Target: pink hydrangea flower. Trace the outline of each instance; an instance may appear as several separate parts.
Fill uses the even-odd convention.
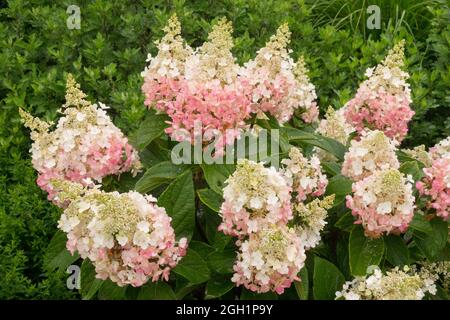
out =
[[[250,234],[249,238],[240,244],[240,249],[237,260],[233,268],[235,272],[231,280],[238,286],[242,285],[249,290],[260,293],[274,291],[279,294],[283,293],[285,289],[290,287],[293,281],[299,281],[298,273],[304,265],[306,257],[304,247],[301,242],[301,238],[297,236],[295,230],[283,225],[268,225],[257,232]]]
[[[236,170],[226,181],[227,185],[224,189],[224,200],[220,211],[223,221],[219,227],[220,231],[233,236],[242,237],[259,230],[261,226],[268,223],[277,224],[285,224],[292,218],[291,197],[291,189],[282,175],[273,168],[265,168],[262,163],[257,163],[253,161],[243,159],[238,162]]]
[[[379,238],[383,233],[392,234],[398,234],[406,231],[410,222],[413,217],[415,205],[414,204],[415,199],[412,193],[412,182],[396,169],[388,169],[375,172],[364,179],[354,183],[352,187],[354,194],[346,196],[346,204],[348,208],[352,210],[352,215],[358,219],[355,223],[360,224],[364,227],[366,235],[373,238]]]
[[[445,220],[448,220],[450,209],[450,158],[444,157],[446,158],[435,159],[433,162],[431,167],[422,169],[426,176],[422,180],[416,182],[416,187],[421,195],[427,196],[429,199],[427,203],[428,207],[435,210],[437,215],[441,217]]]
[[[412,118],[414,114],[410,107],[411,99],[409,86],[406,80],[409,76],[406,72],[402,71],[404,55],[404,41],[401,41],[391,50],[385,60],[374,69],[368,69],[366,73],[368,79],[361,84],[354,98],[346,104],[345,116],[348,122],[360,133],[367,128],[371,130],[377,129],[382,131],[390,138],[401,142],[407,134],[408,129],[407,125]]]
[[[96,277],[104,280],[109,279],[121,286],[129,284],[135,287],[141,286],[148,281],[168,280],[170,271],[186,253],[187,241],[184,237],[177,243],[175,239],[175,234],[171,224],[171,218],[166,214],[165,209],[156,205],[156,199],[150,195],[145,196],[133,191],[121,194],[117,192],[106,193],[97,188],[87,189],[80,185],[71,183],[67,181],[58,181],[52,180],[51,182],[57,192],[56,196],[57,200],[68,204],[58,223],[58,227],[67,234],[67,249],[73,254],[76,250],[84,260],[88,258],[93,264],[97,273]]]
[[[31,137],[33,141],[31,150],[33,167],[38,171],[37,183],[43,190],[47,191],[49,200],[53,200],[54,192],[50,183],[50,179],[65,179],[91,186],[93,180],[100,182],[106,175],[117,174],[130,171],[135,175],[141,167],[137,152],[129,143],[127,138],[123,134],[113,123],[104,110],[108,108],[101,103],[93,104],[85,100],[85,96],[70,74],[67,80],[66,102],[62,110],[64,116],[60,118],[54,131],[49,130],[50,124],[43,122],[20,109],[20,113],[27,127],[32,129]]]

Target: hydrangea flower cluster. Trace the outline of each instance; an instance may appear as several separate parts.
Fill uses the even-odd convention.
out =
[[[325,115],[325,119],[321,120],[316,131],[323,136],[331,138],[338,141],[346,146],[351,134],[356,131],[351,125],[347,123],[344,115],[345,111],[345,108],[335,110],[330,106],[329,106]],[[336,157],[328,152],[318,147],[314,147],[314,151],[321,161],[337,161]]]
[[[413,217],[415,205],[414,204],[415,199],[412,193],[412,180],[406,178],[402,173],[395,169],[387,169],[378,171],[364,179],[357,182],[353,183],[352,188],[354,193],[353,196],[347,194],[346,201],[347,207],[352,210],[353,216],[357,217],[356,223],[363,225],[366,236],[374,238],[380,237],[383,233],[394,234],[405,232],[409,224]]]
[[[434,262],[424,261],[416,265],[412,265],[412,271],[420,273],[423,278],[433,279],[435,283],[440,285],[444,290],[445,292],[449,292],[450,286],[450,261],[442,261]]]
[[[308,72],[302,57],[295,63],[289,54],[293,51],[287,49],[291,35],[287,24],[283,24],[278,29],[275,35],[272,36],[265,46],[258,51],[255,59],[248,62],[240,70],[241,81],[247,83],[250,87],[249,93],[252,104],[252,111],[258,113],[267,112],[274,116],[281,124],[287,121],[292,117],[294,110],[298,109],[303,112],[302,117],[305,122],[309,123],[317,121],[318,115],[318,108],[315,101],[317,97],[315,91],[314,85],[309,81]]]
[[[136,287],[145,284],[148,280],[157,281],[162,278],[167,281],[171,270],[185,254],[188,241],[184,237],[176,244],[174,231],[171,225],[171,218],[166,214],[165,209],[156,205],[156,199],[149,195],[145,196],[133,191],[126,193],[113,192],[109,193],[101,191],[96,187],[88,189],[79,184],[61,180],[52,180],[51,183],[57,192],[56,197],[58,201],[68,203],[58,223],[58,227],[68,235],[67,248],[72,254],[77,251],[83,259],[90,259],[95,267],[97,277],[104,280],[108,278],[120,286],[130,284]]]
[[[310,159],[306,159],[298,148],[292,147],[289,152],[289,158],[281,160],[283,165],[284,165],[283,174],[288,181],[296,195],[298,201],[305,201],[308,195],[316,197],[323,195],[325,191],[328,181],[326,175],[322,173],[319,159],[315,154]]]
[[[406,81],[409,76],[407,72],[402,71],[404,55],[404,40],[402,40],[391,49],[385,59],[375,68],[369,68],[366,72],[367,79],[360,86],[354,98],[347,103],[345,115],[348,122],[355,127],[359,134],[366,128],[381,130],[390,138],[401,142],[407,134],[408,128],[407,126],[414,114],[409,105],[411,102],[410,90],[409,85]]]
[[[406,266],[402,270],[397,267],[383,274],[379,268],[374,268],[373,273],[365,277],[357,277],[351,281],[346,282],[343,286],[342,291],[336,292],[336,299],[355,300],[422,300],[427,292],[433,295],[436,293],[435,279],[414,271],[410,267]]]
[[[33,117],[28,113],[21,109],[19,111],[25,125],[32,130],[31,137],[33,141],[31,149],[33,166],[38,172],[37,184],[44,190],[48,192],[49,200],[53,198],[54,192],[49,181],[53,179],[64,179],[85,184],[90,184],[92,179],[99,182],[107,175],[118,174],[129,171],[136,175],[141,166],[138,155],[121,131],[114,125],[105,111],[107,107],[101,103],[97,104],[92,104],[85,99],[86,95],[82,92],[70,73],[67,78],[66,102],[62,107],[61,113],[65,116],[60,118],[54,131],[50,131],[51,124]]]
[[[442,140],[434,146],[435,147],[430,148],[430,155],[432,159],[437,160],[435,159],[446,158],[450,158],[450,136]]]
[[[416,187],[420,194],[428,197],[427,206],[435,210],[437,215],[446,220],[448,219],[450,212],[450,138],[446,138],[432,148],[430,150],[430,157],[432,158],[431,165],[423,169],[425,175],[422,181],[416,181]]]
[[[345,155],[343,164],[342,165],[342,174],[356,181],[366,178],[378,170],[382,170],[391,168],[398,169],[400,165],[395,153],[396,149],[395,143],[391,140],[381,131],[377,130],[373,131],[363,132],[360,140],[352,140],[349,150]]]
[[[144,83],[142,90],[146,97],[145,104],[169,115],[171,126],[165,130],[176,141],[188,141],[193,144],[208,142],[215,138],[215,148],[218,154],[222,154],[224,145],[233,143],[246,126],[244,120],[250,116],[250,102],[247,98],[238,80],[237,75],[239,67],[236,63],[231,51],[233,44],[231,23],[224,19],[219,20],[208,36],[208,41],[194,51],[181,39],[181,25],[174,14],[164,29],[166,34],[158,44],[159,54],[154,57],[148,56],[149,66],[143,71]]]
[[[425,145],[419,145],[421,146],[417,146],[412,149],[403,149],[402,151],[408,156],[418,161],[422,162],[425,166],[426,167],[430,167],[432,164],[433,159],[432,158],[429,152],[426,151]]]
[[[146,97],[145,104],[167,114],[170,118],[170,127],[165,130],[174,140],[206,144],[214,141],[215,150],[218,155],[222,154],[225,145],[232,144],[248,126],[245,122],[253,112],[269,112],[281,122],[285,122],[291,118],[295,109],[301,109],[303,119],[307,122],[317,121],[318,108],[315,102],[316,96],[313,85],[309,81],[305,64],[302,58],[295,64],[289,56],[289,51],[285,48],[289,42],[290,34],[287,25],[282,25],[264,48],[259,51],[257,57],[242,67],[238,65],[231,51],[233,47],[232,26],[225,18],[219,20],[208,35],[208,41],[194,51],[182,40],[180,23],[174,14],[163,31],[167,33],[157,44],[159,52],[154,58],[150,54],[147,60],[149,64],[142,73],[144,80],[142,90]]]
[[[320,233],[324,228],[326,224],[327,210],[333,206],[335,196],[334,194],[326,197],[322,200],[317,198],[306,204],[302,202],[294,205],[293,213],[295,226],[297,233],[301,235],[302,241],[306,249],[310,249],[316,247],[319,243],[321,239]]]
[[[304,246],[301,242],[301,238],[296,234],[295,230],[284,225],[277,225],[273,224],[267,226],[256,233],[250,234],[249,238],[242,243],[240,247],[241,251],[238,254],[237,260],[234,266],[234,274],[231,280],[238,285],[243,285],[248,289],[260,293],[272,291],[282,294],[286,288],[290,287],[291,283],[296,280],[300,280],[297,276],[300,269],[304,266],[304,262],[306,258],[305,253]]]
[[[239,160],[236,170],[226,181],[227,185],[224,189],[224,200],[220,212],[223,220],[219,227],[224,233],[238,237],[237,245],[240,249],[234,268],[235,273],[232,279],[237,285],[244,285],[247,289],[257,292],[266,292],[270,290],[281,294],[294,280],[298,280],[297,275],[304,263],[305,257],[305,250],[315,247],[320,241],[320,233],[326,224],[327,209],[331,208],[334,199],[334,195],[327,197],[323,200],[315,199],[308,203],[303,203],[309,196],[318,197],[324,193],[327,182],[326,176],[320,171],[320,162],[316,156],[309,160],[302,155],[299,149],[292,148],[289,154],[290,158],[283,161],[284,168],[278,171],[273,167],[267,168],[261,163],[243,159]]]
[[[176,16],[174,14],[169,20],[167,25],[162,29],[165,33],[164,37],[159,42],[158,39],[155,43],[158,49],[158,53],[154,58],[149,53],[146,61],[149,63],[141,74],[144,79],[142,90],[145,95],[145,105],[150,106],[154,105],[157,110],[166,111],[168,101],[174,100],[180,92],[185,73],[185,67],[186,61],[193,53],[193,49],[187,45],[181,36],[181,26]]]
[[[218,229],[229,235],[241,237],[260,230],[263,225],[269,223],[276,224],[278,223],[285,224],[292,218],[291,199],[291,189],[282,175],[273,167],[269,168],[265,168],[263,164],[241,158],[238,162],[236,170],[226,181],[227,185],[223,191],[224,201],[221,207],[221,213],[223,221]]]

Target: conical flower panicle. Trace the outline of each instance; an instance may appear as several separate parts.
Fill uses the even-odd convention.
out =
[[[415,113],[410,109],[411,97],[409,85],[406,81],[410,75],[401,69],[404,64],[404,39],[394,46],[383,61],[374,68],[369,68],[366,72],[367,79],[360,86],[354,98],[347,103],[345,116],[348,122],[360,133],[366,129],[374,130],[375,129],[381,130],[390,138],[401,142],[407,134],[408,128],[408,123]]]
[[[33,141],[31,150],[33,167],[38,171],[37,183],[41,188],[49,193],[49,199],[53,198],[54,193],[49,182],[52,179],[64,179],[88,185],[92,183],[91,179],[97,181],[110,174],[118,174],[129,171],[136,173],[141,167],[137,153],[120,130],[114,125],[105,111],[107,107],[101,103],[97,104],[92,104],[85,99],[86,95],[81,91],[73,76],[69,74],[67,80],[66,102],[60,111],[63,115],[59,120],[54,130],[50,132],[50,124],[35,118],[22,110],[19,111],[26,126],[33,130],[31,134]]]

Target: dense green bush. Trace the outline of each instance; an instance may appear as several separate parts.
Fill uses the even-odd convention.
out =
[[[282,22],[288,22],[293,34],[291,46],[295,57],[303,54],[310,71],[311,80],[316,86],[320,106],[323,111],[328,105],[339,107],[351,98],[363,77],[365,69],[381,60],[388,48],[401,38],[406,38],[406,56],[413,98],[412,106],[416,114],[410,126],[411,132],[403,144],[407,146],[422,144],[431,145],[450,133],[450,50],[449,8],[437,2],[420,8],[427,11],[427,22],[414,30],[426,28],[426,32],[413,32],[404,25],[383,25],[382,30],[370,38],[356,28],[339,25],[339,30],[323,19],[317,28],[317,10],[303,1],[247,1],[243,0],[211,1],[171,1],[153,0],[112,2],[108,1],[77,1],[81,11],[81,30],[69,30],[66,25],[66,9],[73,1],[33,1],[12,0],[0,9],[0,107],[0,176],[2,192],[0,198],[0,298],[69,298],[77,295],[65,288],[65,271],[53,272],[44,267],[43,259],[46,248],[55,231],[59,211],[48,204],[44,194],[35,184],[36,175],[30,164],[28,133],[19,121],[18,107],[23,107],[35,115],[47,120],[56,120],[56,109],[64,102],[65,76],[67,72],[73,73],[91,100],[99,100],[112,107],[110,111],[116,125],[131,137],[136,132],[138,124],[146,114],[140,89],[142,82],[140,75],[148,52],[155,53],[154,41],[162,36],[162,28],[172,12],[176,12],[182,23],[184,36],[193,47],[203,42],[215,17],[226,16],[233,22],[236,47],[234,52],[241,63],[251,58]],[[115,183],[111,178],[109,188]]]

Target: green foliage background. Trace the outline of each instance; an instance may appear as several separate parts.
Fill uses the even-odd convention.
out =
[[[135,1],[37,1],[11,0],[0,4],[0,211],[0,299],[21,298],[35,299],[50,298],[79,298],[78,293],[69,291],[65,286],[67,274],[44,267],[45,252],[51,238],[55,232],[59,211],[48,203],[45,195],[35,184],[36,174],[31,165],[29,151],[31,143],[28,132],[19,121],[18,107],[22,107],[45,120],[56,120],[56,110],[64,102],[65,76],[67,72],[73,73],[91,101],[100,101],[110,106],[114,123],[132,137],[147,113],[140,90],[142,82],[140,75],[148,52],[157,53],[153,42],[162,36],[162,29],[171,13],[176,12],[182,23],[184,37],[195,47],[204,41],[214,19],[225,15],[233,22],[236,47],[234,51],[240,63],[250,59],[282,22],[288,22],[293,34],[291,46],[295,58],[303,54],[310,70],[311,81],[315,84],[322,111],[329,105],[340,107],[352,97],[367,68],[378,63],[397,40],[405,37],[407,63],[413,97],[413,108],[416,114],[410,126],[410,133],[403,145],[433,144],[450,133],[450,12],[446,1],[422,1],[419,7],[412,1],[388,1],[397,5],[397,11],[391,6],[382,6],[382,30],[368,30],[349,17],[335,18],[339,1],[303,1],[299,0],[267,1],[250,0],[192,1],[149,0]],[[74,3],[81,8],[81,30],[68,30],[66,8]],[[327,268],[327,262],[318,259],[315,268]],[[406,11],[402,20],[394,13]],[[194,244],[198,252],[208,249]],[[296,292],[303,292],[304,288],[298,287]]]

